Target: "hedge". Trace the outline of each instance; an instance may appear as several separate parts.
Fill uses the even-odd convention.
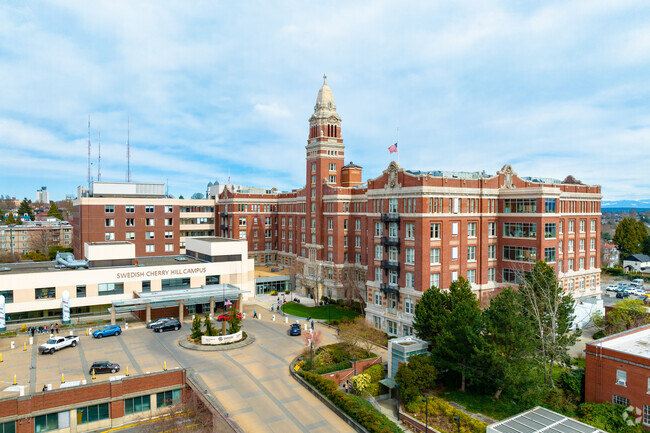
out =
[[[351,363],[348,361],[343,361],[338,363],[330,365],[323,366],[319,368],[313,370],[312,373],[319,374],[326,374],[332,372],[343,370],[351,368]]]
[[[375,409],[369,402],[357,396],[348,394],[337,389],[335,382],[313,373],[300,370],[298,373],[302,378],[313,386],[336,406],[355,420],[371,433],[403,433],[403,430],[390,420],[383,414]]]
[[[437,416],[446,418],[454,427],[451,433],[456,431],[454,417],[459,417],[461,426],[461,431],[471,433],[486,433],[487,424],[478,420],[473,418],[464,412],[454,407],[446,401],[440,398],[434,397],[428,397],[428,412],[429,418],[434,418]],[[419,400],[405,406],[407,411],[424,415],[426,403]],[[439,426],[431,426],[443,433],[448,433]]]

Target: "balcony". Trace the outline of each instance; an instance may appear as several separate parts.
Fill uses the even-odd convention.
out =
[[[381,264],[381,268],[383,269],[390,270],[394,270],[399,271],[400,267],[399,262],[395,261],[386,260],[382,260]]]
[[[221,230],[223,231],[227,231],[228,229],[228,225],[224,224],[223,223],[220,227]]]
[[[381,221],[387,223],[391,222],[395,222],[399,223],[400,221],[400,217],[398,213],[385,213],[381,214]]]
[[[390,283],[386,284],[387,283],[381,283],[380,286],[380,290],[386,294],[386,295],[390,294],[394,294],[397,296],[397,300],[399,303],[399,288],[397,284]]]
[[[394,246],[399,247],[400,245],[400,241],[398,237],[389,237],[383,236],[381,239],[381,245],[388,246]]]

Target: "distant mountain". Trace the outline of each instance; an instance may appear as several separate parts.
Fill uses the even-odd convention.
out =
[[[610,209],[615,209],[619,210],[624,209],[650,210],[650,199],[643,199],[641,200],[622,200],[614,201],[602,200],[601,205],[602,210]]]

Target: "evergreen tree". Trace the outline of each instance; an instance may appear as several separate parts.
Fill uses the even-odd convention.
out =
[[[503,391],[516,392],[517,388],[524,386],[530,378],[530,369],[535,350],[534,337],[534,329],[530,320],[523,312],[523,305],[521,296],[514,290],[506,287],[496,298],[492,299],[488,308],[483,311],[483,328],[484,344],[478,351],[476,359],[480,374],[481,389],[493,389],[495,393],[494,397],[498,399]]]
[[[23,217],[26,213],[27,215],[32,222],[34,219],[34,215],[27,198],[24,198],[24,199],[20,204],[18,211],[19,217]]]
[[[198,315],[195,315],[191,326],[191,337],[196,340],[200,338],[203,334],[201,327],[201,320]]]
[[[648,236],[648,233],[644,224],[644,223],[633,218],[625,218],[620,221],[616,229],[613,241],[619,248],[625,258],[631,255],[641,253],[643,248],[643,244]]]
[[[420,300],[415,307],[413,325],[418,337],[426,341],[430,344],[432,349],[438,346],[438,339],[444,329],[447,320],[448,312],[446,307],[447,301],[445,294],[436,286],[432,286],[431,288],[425,291]]]
[[[5,224],[7,225],[12,224],[16,224],[16,220],[12,212],[9,212],[5,220]]]
[[[580,331],[572,332],[573,316],[575,301],[571,294],[564,292],[557,279],[554,269],[541,260],[535,264],[531,270],[525,273],[523,280],[518,287],[523,300],[523,311],[530,319],[534,326],[537,356],[536,357],[543,366],[547,383],[553,386],[553,367],[556,362],[567,362],[569,358],[568,353],[569,347],[573,346],[580,335]]]
[[[446,296],[447,313],[445,317],[445,324],[436,346],[432,353],[435,366],[441,371],[449,371],[457,373],[461,378],[460,390],[465,392],[468,379],[471,381],[478,380],[477,371],[472,364],[476,356],[478,348],[482,346],[481,322],[481,311],[478,300],[472,291],[470,283],[461,277],[456,281],[452,283]]]
[[[234,334],[240,331],[241,329],[241,319],[237,317],[238,312],[234,311],[231,311],[230,314],[231,318],[229,322],[229,332],[230,334]]]
[[[437,375],[437,371],[432,362],[431,357],[425,354],[419,354],[410,357],[407,364],[401,364],[395,376],[395,380],[400,386],[399,391],[400,395],[405,403],[414,402],[422,395],[425,390],[434,387]]]
[[[48,211],[47,216],[51,216],[61,220],[63,219],[55,202],[51,201],[50,204],[50,208]]]
[[[205,334],[207,336],[216,336],[217,334],[216,330],[214,328],[210,319],[209,315],[205,315],[205,321],[204,321],[206,329]]]

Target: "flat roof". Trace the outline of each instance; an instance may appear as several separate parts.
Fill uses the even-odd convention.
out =
[[[68,268],[58,264],[54,261],[14,263],[0,264],[0,276],[7,274],[20,274],[46,272],[52,272],[73,271],[118,268],[131,268],[161,266],[186,265],[191,264],[207,264],[208,262],[189,256],[183,255],[176,255],[172,256],[138,257],[133,258],[139,263],[136,265],[112,266],[83,268],[77,269]],[[179,257],[183,259],[178,260]]]
[[[124,241],[103,241],[99,242],[87,242],[88,245],[94,245],[98,246],[109,245],[128,245],[133,244],[132,242]]]
[[[590,346],[600,347],[645,358],[650,360],[650,325],[647,325],[640,330],[633,332],[627,331],[599,340],[589,343]]]
[[[487,429],[487,433],[536,433],[540,432],[549,433],[606,433],[606,432],[555,412],[538,406],[530,410],[493,424],[489,425]]]
[[[177,306],[179,301],[183,300],[185,305],[191,305],[208,303],[210,298],[214,298],[215,302],[222,302],[226,299],[233,300],[238,300],[239,294],[248,293],[233,285],[229,284],[212,284],[208,285],[204,285],[199,288],[180,289],[176,290],[147,292],[140,292],[136,294],[140,297],[131,299],[117,300],[113,301],[112,304],[118,313],[129,311],[145,310],[147,304],[157,308],[170,307]]]

